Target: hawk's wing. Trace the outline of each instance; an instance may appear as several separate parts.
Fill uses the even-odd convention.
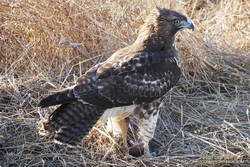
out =
[[[172,55],[170,55],[164,51],[159,51],[155,52],[139,52],[131,54],[124,55],[121,57],[114,57],[117,55],[114,55],[95,69],[96,71],[87,77],[85,76],[78,81],[78,85],[76,85],[74,89],[74,93],[77,97],[81,98],[90,103],[98,105],[102,104],[101,105],[113,107],[128,105],[135,103],[149,102],[162,96],[171,88],[175,85],[178,80],[180,76],[180,70],[177,64],[176,58]],[[89,95],[94,95],[90,98]]]
[[[40,106],[45,107],[58,104],[64,104],[81,99],[91,104],[102,106],[108,108],[128,105],[136,103],[139,104],[145,102],[149,102],[162,96],[170,89],[174,86],[179,79],[180,75],[180,71],[175,56],[165,51],[151,51],[146,52],[140,52],[121,54],[116,53],[106,61],[95,66],[88,71],[85,75],[80,78],[75,86],[71,88],[50,96],[41,101]]]

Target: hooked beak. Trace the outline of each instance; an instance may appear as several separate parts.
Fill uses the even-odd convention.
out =
[[[177,27],[180,29],[186,28],[191,29],[194,31],[194,27],[193,22],[189,19],[186,20],[188,21],[183,21],[185,20],[181,21],[181,22],[179,26]]]

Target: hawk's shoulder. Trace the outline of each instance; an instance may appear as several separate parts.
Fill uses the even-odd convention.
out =
[[[126,50],[122,50],[115,53],[101,65],[99,67],[96,71],[96,74],[98,78],[105,78],[114,75],[120,75],[129,73],[144,72],[150,70],[155,70],[164,72],[168,68],[175,68],[178,63],[174,52],[158,51],[139,51],[135,52],[133,51],[129,52],[127,48]],[[123,52],[121,51],[128,51],[128,52]]]

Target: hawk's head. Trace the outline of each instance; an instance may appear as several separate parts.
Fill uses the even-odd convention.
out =
[[[155,29],[155,31],[157,31],[163,35],[166,33],[168,34],[166,35],[173,35],[180,30],[186,28],[194,30],[194,26],[192,22],[192,21],[182,14],[175,11],[164,8],[158,8],[154,10],[153,11],[147,20],[147,24],[152,24],[152,22]]]
[[[136,46],[143,49],[160,49],[169,47],[173,46],[175,35],[179,30],[186,28],[194,30],[194,26],[192,22],[192,21],[182,14],[175,11],[164,8],[155,8],[147,18],[145,22],[145,23],[140,30],[137,40],[135,42],[135,46]]]

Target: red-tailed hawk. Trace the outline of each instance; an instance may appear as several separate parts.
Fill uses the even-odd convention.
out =
[[[158,107],[150,104],[154,101],[162,97],[176,84],[180,77],[181,71],[178,62],[176,49],[174,44],[175,38],[175,34],[180,30],[185,28],[194,29],[192,22],[183,15],[177,12],[163,8],[157,8],[149,15],[141,29],[135,42],[131,45],[121,49],[114,53],[109,59],[90,68],[77,82],[74,86],[49,96],[44,99],[40,102],[39,106],[43,108],[55,105],[60,105],[49,117],[47,121],[42,124],[41,133],[52,133],[56,142],[74,145],[78,143],[91,129],[106,110],[113,110],[111,115],[112,121],[115,125],[113,128],[117,128],[122,133],[125,143],[128,123],[122,115],[127,112],[135,112],[140,121],[138,124],[139,129],[138,133],[145,146],[147,152],[148,139],[153,137],[155,127],[158,115]],[[122,111],[123,106],[126,111]]]

